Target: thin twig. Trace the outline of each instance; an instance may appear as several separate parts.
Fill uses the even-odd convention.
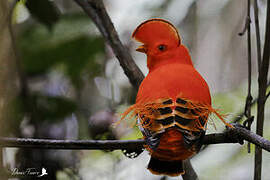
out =
[[[259,91],[258,99],[257,114],[257,122],[256,133],[261,136],[263,136],[264,117],[265,107],[266,98],[267,82],[269,64],[270,50],[269,52],[270,46],[270,1],[267,1],[267,7],[265,31],[265,38],[263,54],[261,65],[259,68],[259,75],[258,79]],[[255,163],[254,172],[254,180],[261,180],[262,164],[262,149],[256,145],[255,150],[255,160],[254,165]]]
[[[265,99],[267,100],[270,95],[270,90],[267,94]]]
[[[249,25],[251,22],[250,17],[246,17],[245,24],[245,25],[242,31],[238,33],[239,36],[243,36],[247,30]]]
[[[119,61],[119,62],[128,78],[135,89],[138,89],[141,82],[144,78],[143,74],[134,61],[130,54],[127,50],[128,49],[124,47],[119,38],[111,20],[107,13],[102,0],[74,0],[84,11],[93,21],[96,25],[106,41],[109,43],[112,49]]]
[[[253,122],[253,118],[251,118],[251,105],[252,101],[251,88],[251,75],[252,71],[251,64],[251,36],[250,23],[248,23],[247,28],[247,36],[248,54],[248,90],[246,99],[245,110],[245,115],[247,119],[244,123],[245,126],[250,130],[252,122]],[[247,7],[247,19],[250,19],[250,0],[248,0]],[[248,143],[248,153],[250,153],[250,143]]]
[[[246,99],[245,112],[245,116],[248,118],[250,118],[251,114],[251,104],[252,100],[251,91],[251,75],[252,71],[251,66],[251,36],[250,27],[250,23],[248,23],[247,28],[247,37],[248,53],[248,91]],[[250,0],[248,0],[247,11],[247,19],[250,19]]]
[[[257,0],[254,0],[254,10],[255,26],[256,37],[257,47],[257,61],[259,69],[261,65],[261,44],[260,31],[259,24],[258,11],[258,7]]]

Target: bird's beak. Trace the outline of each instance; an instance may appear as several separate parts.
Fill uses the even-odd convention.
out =
[[[136,50],[136,51],[144,53],[147,53],[147,49],[145,45],[140,45]]]

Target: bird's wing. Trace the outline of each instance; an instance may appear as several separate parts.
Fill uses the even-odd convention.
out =
[[[176,127],[182,133],[184,138],[184,142],[187,148],[191,148],[197,151],[200,147],[199,143],[205,133],[205,128],[207,121],[208,116],[210,112],[207,106],[202,104],[195,103],[185,99],[177,98],[175,102],[171,99],[160,99],[153,102],[147,103],[137,108],[138,120],[140,125],[140,129],[146,139],[146,141],[150,148],[153,149],[157,148],[162,133],[171,128]]]

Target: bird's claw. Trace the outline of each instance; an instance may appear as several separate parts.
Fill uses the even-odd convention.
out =
[[[252,116],[250,117],[243,122],[243,126],[247,129],[250,130],[252,122],[254,121],[254,116]]]
[[[236,128],[238,127],[241,128],[246,128],[246,127],[238,123],[231,123],[232,126],[235,127],[234,129],[230,128],[228,128],[227,126],[226,131],[228,137],[231,141],[232,142],[238,143],[242,145],[244,144],[244,139],[240,136],[239,135],[235,129]]]

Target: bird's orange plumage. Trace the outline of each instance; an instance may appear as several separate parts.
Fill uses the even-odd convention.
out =
[[[204,136],[208,115],[212,112],[216,112],[211,106],[211,98],[208,86],[205,81],[193,66],[189,53],[186,47],[182,45],[180,37],[175,27],[170,23],[161,19],[152,19],[144,22],[136,28],[132,36],[138,41],[144,44],[136,50],[146,53],[147,57],[148,74],[141,84],[137,96],[136,103],[132,106],[124,113],[124,117],[132,111],[138,116],[142,132],[148,143],[147,148],[151,155],[151,159],[147,168],[154,174],[163,174],[173,176],[185,173],[182,166],[182,161],[188,158],[196,153],[200,147],[199,141]]]

